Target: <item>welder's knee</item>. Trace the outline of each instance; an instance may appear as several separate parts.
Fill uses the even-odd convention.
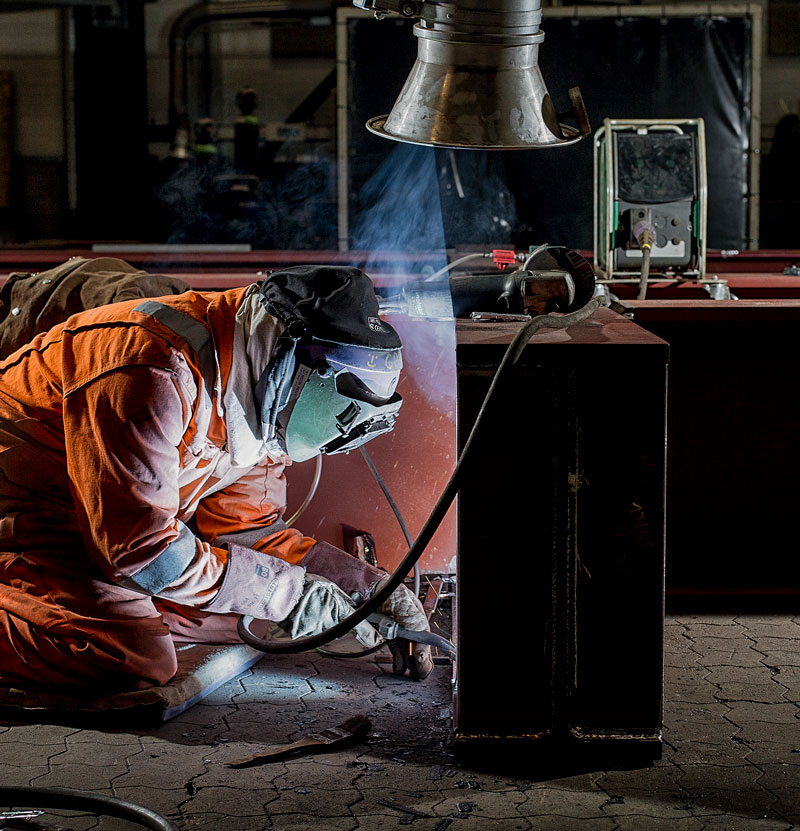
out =
[[[0,680],[90,687],[96,690],[132,690],[162,684],[172,678],[177,669],[177,660],[169,629],[148,596],[99,581],[86,561],[66,562],[45,554],[0,552]]]
[[[39,626],[0,609],[0,682],[83,687],[90,687],[96,691],[117,691],[142,689],[167,683],[177,671],[177,660],[173,643],[166,628],[159,618],[129,621],[138,625],[138,631],[126,626],[120,632],[119,621],[97,621],[106,627],[93,632],[76,629],[69,633],[53,631],[50,627]]]

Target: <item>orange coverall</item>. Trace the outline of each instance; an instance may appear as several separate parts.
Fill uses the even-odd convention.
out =
[[[230,390],[254,388],[284,325],[271,317],[258,329],[258,338],[243,339],[235,315],[255,287],[159,298],[158,302],[193,318],[210,332],[217,372],[209,378],[186,340],[156,318],[137,309],[138,299],[82,312],[36,338],[0,364],[0,682],[96,685],[128,689],[164,683],[176,672],[174,641],[236,642],[235,614],[204,611],[222,585],[229,551],[212,543],[219,536],[251,531],[246,546],[297,564],[317,541],[287,528],[270,535],[269,525],[280,517],[286,505],[285,467],[291,460],[274,449],[268,452],[255,436],[232,426],[238,405]],[[184,553],[180,572],[163,579],[149,595],[127,587],[126,580],[150,572],[160,557],[177,546]]]

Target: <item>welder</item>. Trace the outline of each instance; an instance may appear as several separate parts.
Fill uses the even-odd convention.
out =
[[[175,643],[239,643],[236,625],[242,615],[278,623],[292,638],[315,634],[339,622],[378,590],[389,575],[330,545],[284,524],[287,466],[322,453],[344,452],[392,429],[402,401],[396,390],[402,364],[400,338],[380,316],[371,280],[355,267],[299,266],[272,273],[260,283],[221,292],[193,292],[147,300],[137,299],[83,311],[35,338],[0,364],[0,682],[137,690],[165,683],[177,672]],[[408,630],[428,630],[427,619],[417,596],[401,584],[379,610]],[[428,645],[394,642],[394,672],[424,679],[433,667]],[[353,631],[363,645],[376,645],[377,633],[365,622]]]

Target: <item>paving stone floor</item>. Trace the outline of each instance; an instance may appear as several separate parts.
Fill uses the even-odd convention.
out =
[[[171,820],[182,831],[222,831],[383,830],[411,824],[419,831],[590,829],[629,831],[735,831],[800,828],[800,616],[682,615],[668,617],[666,629],[664,757],[649,767],[540,779],[468,769],[455,761],[450,751],[450,669],[442,664],[423,685],[389,675],[387,665],[373,661],[345,662],[314,656],[269,657],[174,720],[153,729],[99,730],[48,724],[0,724],[0,785],[80,788],[116,796],[146,806]],[[235,770],[224,763],[343,721],[357,713],[368,713],[373,729],[365,743],[327,754]],[[121,831],[140,827],[124,821],[68,812],[47,820],[74,829]],[[497,668],[511,675],[514,667]]]

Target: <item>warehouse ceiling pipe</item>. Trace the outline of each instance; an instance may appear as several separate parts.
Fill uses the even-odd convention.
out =
[[[355,6],[374,11],[378,17],[388,13],[419,19],[413,29],[418,41],[418,57],[390,114],[368,120],[367,128],[376,135],[402,142],[456,148],[503,149],[535,149],[573,144],[591,131],[579,88],[569,90],[575,127],[562,123],[550,97],[538,65],[538,49],[545,37],[539,26],[542,17],[541,0],[377,0],[354,0]]]
[[[188,81],[187,48],[188,39],[196,29],[216,22],[236,20],[259,20],[280,23],[305,23],[314,18],[324,19],[330,12],[330,4],[324,0],[218,0],[214,2],[199,2],[185,9],[171,25],[169,35],[169,121],[172,132],[173,147],[172,154],[177,157],[188,157],[190,122],[188,111]]]

